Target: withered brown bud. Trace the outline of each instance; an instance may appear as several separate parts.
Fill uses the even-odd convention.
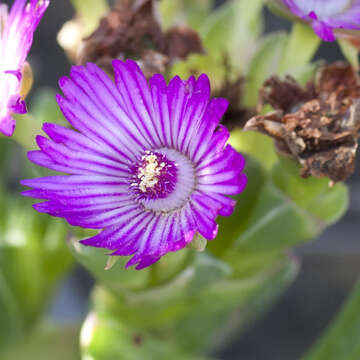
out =
[[[186,59],[189,54],[194,53],[205,53],[201,40],[198,34],[193,30],[187,27],[183,26],[177,26],[170,29],[169,30],[166,35],[166,49],[165,51],[169,58],[174,59]]]
[[[141,59],[139,62],[139,64],[143,71],[146,78],[149,78],[156,73],[164,73],[166,70],[169,60],[169,58],[165,55],[155,51],[151,50],[147,50],[142,53]]]
[[[285,113],[289,112],[298,104],[309,100],[317,96],[316,95],[313,90],[310,83],[307,88],[304,88],[297,83],[296,80],[289,76],[286,76],[284,80],[281,80],[278,76],[273,76],[266,81],[263,86],[260,90],[260,107],[266,104],[270,104],[273,108],[277,110],[281,109]]]
[[[220,88],[214,93],[214,97],[226,98],[229,102],[228,108],[223,117],[222,122],[229,130],[236,128],[243,128],[248,119],[255,115],[256,113],[255,109],[247,108],[242,105],[243,92],[245,79],[243,77],[239,77],[233,81],[226,79]]]
[[[300,175],[304,177],[313,176],[321,177],[326,176],[335,182],[344,180],[354,172],[356,152],[360,135],[360,83],[357,72],[349,65],[339,62],[334,64],[320,68],[315,75],[314,80],[308,83],[306,88],[301,87],[296,81],[288,77],[283,81],[276,77],[267,80],[260,92],[260,105],[269,104],[276,110],[271,113],[261,116],[255,116],[248,121],[244,130],[257,130],[274,138],[277,149],[283,154],[294,157],[302,166]]]
[[[161,51],[165,48],[165,39],[156,16],[154,0],[118,0],[114,8],[106,16],[101,19],[99,26],[88,38],[83,41],[83,45],[78,57],[77,63],[83,64],[89,61],[100,63],[110,59],[117,58],[140,57],[144,50],[157,49]]]
[[[157,0],[118,0],[114,8],[101,20],[98,28],[87,38],[83,40],[82,45],[77,57],[77,64],[82,65],[90,61],[96,63],[110,73],[112,72],[111,60],[115,58],[123,59],[134,58],[140,65],[148,78],[155,73],[163,73],[175,59],[184,59],[191,53],[203,53],[204,51],[200,38],[196,32],[186,27],[174,27],[164,34],[157,16]]]

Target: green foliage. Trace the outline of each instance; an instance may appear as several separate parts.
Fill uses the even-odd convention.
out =
[[[18,125],[15,130],[14,134],[12,138],[16,141],[26,150],[33,150],[37,149],[36,138],[37,135],[43,135],[42,126],[44,122],[51,122],[66,125],[64,118],[56,102],[55,97],[56,92],[54,90],[47,88],[42,88],[35,93],[32,101],[30,113],[23,115],[15,115]]]
[[[277,155],[273,144],[273,140],[269,137],[263,134],[256,132],[251,131],[247,131],[235,130],[231,135],[229,143],[238,151],[242,153],[249,154],[260,163],[263,168],[267,170],[270,170],[277,160]]]
[[[83,349],[83,359],[110,360],[136,360],[140,359],[147,360],[163,360],[168,359],[181,360],[185,359],[190,360],[211,360],[207,358],[193,355],[182,351],[174,343],[167,341],[163,338],[154,336],[154,333],[138,330],[133,328],[127,324],[117,320],[109,313],[104,312],[102,313],[90,313],[86,320],[81,333],[81,342]]]
[[[359,341],[360,333],[360,282],[354,288],[346,303],[344,304],[342,309],[336,317],[333,323],[325,333],[306,356],[304,356],[302,360],[356,360],[360,358],[360,345]]]
[[[213,6],[214,0],[199,0],[195,1],[191,0],[163,0],[159,2],[159,6],[160,12],[162,16],[162,23],[165,29],[169,28],[175,25],[182,25],[186,24],[197,31],[203,22],[211,12]]]
[[[247,81],[245,85],[244,96],[244,104],[247,106],[255,106],[258,102],[258,92],[264,81],[272,75],[277,73],[287,42],[287,37],[285,33],[274,33],[265,37],[260,48],[259,48],[251,62],[248,74],[247,75]]]
[[[33,97],[31,104],[31,113],[33,117],[38,122],[42,124],[48,122],[56,123],[61,125],[68,126],[68,123],[65,119],[56,101],[56,92],[51,88],[45,88],[47,87],[38,89]]]
[[[293,161],[280,156],[280,161],[274,167],[272,171],[272,177],[274,182],[283,193],[287,196],[295,203],[310,213],[313,218],[317,219],[318,223],[324,227],[334,223],[342,217],[348,207],[348,192],[346,186],[342,183],[338,183],[333,186],[329,186],[329,178],[317,178],[311,177],[306,179],[299,177],[299,166]]]
[[[261,189],[268,180],[268,176],[260,163],[250,156],[247,156],[245,172],[248,179],[248,183],[245,190],[240,194],[233,197],[237,200],[237,204],[233,214],[229,217],[219,217],[217,221],[219,225],[218,235],[215,241],[208,242],[207,247],[210,251],[218,256],[221,256],[228,251],[231,252],[233,243],[246,229],[252,209],[254,208],[258,199]]]
[[[197,359],[200,353],[223,343],[224,339],[215,338],[209,342],[217,329],[227,333],[229,338],[227,323],[234,309],[238,309],[236,313],[236,323],[240,326],[245,324],[274,300],[285,286],[293,279],[297,272],[297,263],[286,258],[256,275],[243,279],[237,279],[232,276],[230,268],[224,263],[206,254],[197,253],[191,264],[169,282],[142,291],[126,292],[121,296],[109,292],[103,288],[96,288],[94,294],[94,307],[83,327],[81,338],[83,360],[88,356],[98,359],[135,359],[136,357],[144,359],[167,359],[170,355],[176,358]]]
[[[144,270],[125,269],[127,258],[109,259],[107,250],[83,246],[78,240],[94,235],[94,231],[70,228],[62,221],[31,211],[27,200],[14,200],[12,196],[0,190],[0,349],[16,340],[24,347],[6,353],[5,360],[54,358],[53,353],[66,346],[60,342],[74,330],[39,328],[34,327],[43,312],[47,299],[57,282],[72,264],[65,238],[73,256],[95,277],[97,284],[93,292],[91,310],[82,328],[80,341],[82,360],[153,360],[172,359],[205,360],[202,354],[222,345],[231,338],[232,328],[242,329],[264,312],[267,308],[296,277],[299,262],[287,254],[292,247],[314,238],[326,227],[339,219],[348,206],[347,188],[341,183],[329,188],[327,179],[301,179],[296,162],[276,155],[272,139],[258,133],[234,131],[229,142],[247,157],[246,173],[249,181],[246,190],[234,198],[238,201],[233,216],[219,219],[219,236],[204,249],[204,239],[198,238],[193,246],[165,256],[157,263]],[[243,105],[253,107],[257,106],[259,89],[267,78],[275,74],[291,74],[303,85],[309,80],[318,64],[308,64],[320,42],[310,27],[301,23],[294,24],[292,34],[278,33],[261,38],[263,0],[230,0],[213,11],[213,0],[162,0],[159,5],[164,18],[165,27],[185,22],[200,33],[207,53],[190,55],[187,60],[174,64],[169,74],[183,77],[204,72],[209,74],[213,90],[217,91],[228,80],[238,80],[242,75],[246,77]],[[358,333],[355,300],[352,300],[335,326],[306,360],[343,359],[343,354],[354,360],[359,353],[351,334],[346,337],[341,334]],[[19,125],[14,137],[26,150],[37,148],[34,139],[45,121],[65,123],[51,89],[38,91],[33,101],[32,114],[18,118]],[[96,26],[99,18],[108,8],[105,0],[71,0],[88,34]],[[0,140],[0,166],[8,167],[14,159],[13,144],[6,140]],[[77,360],[76,344],[71,341],[71,347],[62,353],[62,358]],[[354,50],[341,41],[343,53],[354,63],[356,59]],[[34,167],[40,176],[48,172]],[[332,345],[338,337],[342,339],[338,345]],[[23,338],[34,329],[33,335]]]
[[[70,250],[77,260],[85,267],[91,271],[95,278],[115,292],[120,292],[128,289],[135,290],[139,288],[144,288],[147,284],[149,280],[149,269],[145,269],[144,271],[137,271],[133,269],[125,270],[125,264],[130,259],[123,257],[118,257],[118,261],[109,270],[105,270],[108,250],[95,248],[82,245],[75,237],[71,237],[68,243]]]
[[[182,77],[186,77],[192,74],[198,75],[205,72],[209,75],[211,82],[214,91],[222,86],[226,80],[235,80],[245,73],[251,59],[257,47],[257,43],[262,29],[262,0],[255,0],[250,2],[245,0],[231,0],[212,11],[209,11],[208,1],[205,6],[198,5],[198,2],[192,1],[189,7],[189,14],[192,8],[200,6],[202,9],[202,21],[193,21],[192,25],[199,33],[203,41],[204,46],[207,53],[203,55],[196,54],[189,56],[187,60],[175,63],[170,72],[170,76],[178,75]],[[175,3],[184,3],[180,0]]]
[[[279,65],[280,73],[291,73],[295,69],[301,68],[308,64],[311,60],[319,46],[322,40],[315,34],[313,30],[308,24],[300,23],[294,23],[292,27],[292,31],[288,38],[284,54]]]
[[[229,60],[233,70],[244,70],[251,56],[254,49],[254,43],[260,34],[262,29],[262,17],[261,13],[263,5],[261,0],[248,1],[242,0],[233,0],[226,3],[210,14],[200,28],[200,33],[204,42],[205,47],[211,56],[218,56],[221,61],[225,55]],[[241,61],[238,60],[241,55]]]
[[[281,32],[264,36],[261,44],[251,61],[245,86],[244,97],[244,104],[247,106],[255,106],[258,102],[258,93],[265,80],[274,75],[291,75],[298,79],[300,83],[305,84],[312,76],[317,64],[309,64],[320,43],[320,39],[314,34],[313,30],[306,25],[301,23],[293,23],[292,33],[288,34]]]
[[[344,38],[338,38],[337,41],[340,47],[341,51],[343,55],[349,63],[357,69],[359,69],[359,49],[352,44],[351,43],[348,39]]]
[[[67,229],[63,221],[38,214],[34,211],[29,211],[30,203],[22,199],[15,198],[10,194],[4,194],[1,189],[0,218],[0,349],[3,349],[5,345],[21,338],[38,320],[41,315],[51,293],[57,282],[70,267],[73,262],[65,244]]]
[[[79,346],[78,342],[79,326],[56,326],[48,324],[43,324],[36,328],[24,339],[15,347],[13,347],[0,358],[3,360],[62,360],[80,360]]]
[[[100,18],[108,12],[109,8],[107,0],[71,0],[74,7],[77,15],[80,19],[82,23],[83,27],[83,35],[86,36],[90,35],[96,28],[98,26]]]

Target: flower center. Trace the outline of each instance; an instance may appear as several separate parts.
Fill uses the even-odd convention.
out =
[[[177,166],[174,162],[170,160],[164,155],[160,153],[147,150],[141,157],[135,166],[131,167],[131,173],[133,174],[131,184],[132,191],[137,195],[139,199],[159,199],[167,197],[171,193],[172,193],[175,187],[177,178]]]

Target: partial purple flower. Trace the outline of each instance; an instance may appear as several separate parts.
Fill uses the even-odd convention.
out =
[[[38,136],[36,140],[41,150],[29,152],[28,157],[35,164],[70,175],[61,175],[22,181],[22,184],[34,188],[23,192],[26,196],[48,200],[33,206],[40,212],[64,218],[72,225],[102,230],[97,235],[81,242],[86,245],[112,250],[111,255],[133,256],[126,266],[137,265],[137,269],[141,269],[155,262],[168,252],[183,249],[198,232],[208,240],[216,238],[218,227],[215,220],[218,215],[229,216],[235,207],[235,200],[227,196],[240,193],[246,185],[246,176],[242,172],[245,163],[242,155],[226,144],[229,133],[219,122],[228,105],[227,100],[220,98],[210,99],[210,84],[207,76],[203,74],[197,80],[191,76],[186,82],[176,76],[167,85],[162,75],[156,74],[148,82],[135,62],[114,60],[115,83],[95,64],[73,67],[69,78],[61,78],[59,83],[65,97],[57,96],[58,103],[66,118],[75,130],[48,123],[42,128],[49,138]]]
[[[338,35],[345,35],[344,31],[360,30],[360,0],[274,0],[275,5],[284,7],[295,16],[311,24],[316,34],[325,41],[334,41]]]
[[[49,4],[49,0],[19,0],[15,0],[9,13],[7,5],[0,3],[0,132],[7,136],[11,136],[15,128],[15,121],[11,114],[23,114],[27,112],[26,107],[21,90],[21,85],[26,58],[32,44],[33,36],[35,30],[45,11]]]

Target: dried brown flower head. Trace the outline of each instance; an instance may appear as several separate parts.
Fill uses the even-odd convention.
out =
[[[299,86],[294,79],[287,77],[284,81],[275,76],[266,81],[260,92],[260,105],[270,104],[276,110],[266,115],[255,116],[248,121],[244,129],[260,131],[274,138],[278,150],[282,153],[297,159],[301,165],[301,177],[314,176],[321,177],[326,176],[335,182],[344,180],[353,173],[355,165],[355,159],[360,133],[360,83],[357,72],[350,65],[340,62],[320,68],[315,75],[314,79],[304,87]]]
[[[243,128],[248,119],[256,114],[255,108],[250,108],[244,107],[242,103],[243,97],[244,84],[245,80],[243,77],[239,77],[233,81],[226,79],[220,88],[214,93],[214,97],[218,97],[225,98],[229,101],[229,105],[227,110],[224,115],[222,120],[222,124],[226,126],[230,130],[237,128]]]
[[[132,58],[138,61],[143,68],[144,72],[149,76],[154,74],[163,72],[170,63],[175,59],[184,59],[191,53],[200,53],[204,52],[200,38],[196,32],[186,27],[175,27],[164,33],[161,27],[158,17],[157,4],[157,0],[118,0],[114,8],[103,18],[102,18],[98,27],[89,37],[83,40],[82,48],[80,50],[77,59],[77,64],[84,64],[90,61],[96,63],[110,72],[112,71],[111,60],[115,58],[125,59]]]

